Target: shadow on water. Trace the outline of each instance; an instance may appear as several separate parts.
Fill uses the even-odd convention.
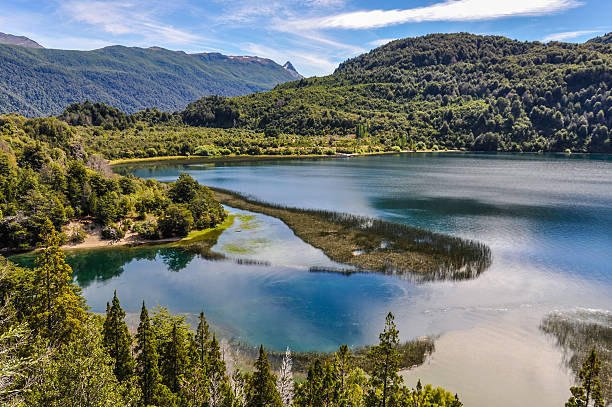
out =
[[[269,265],[265,262],[226,258],[225,256],[210,251],[207,245],[201,245],[196,243],[179,247],[142,246],[136,247],[115,247],[99,249],[79,250],[66,250],[66,260],[73,270],[73,281],[83,289],[93,284],[107,281],[122,274],[126,265],[134,261],[145,260],[153,261],[158,259],[172,272],[179,272],[187,267],[196,256],[207,260],[218,261],[228,261],[236,264]],[[36,257],[35,253],[12,256],[11,261],[23,267],[33,268]]]
[[[574,373],[578,382],[578,374],[590,350],[595,349],[601,362],[600,380],[602,385],[602,392],[607,405],[612,404],[612,312],[595,310],[580,310],[571,313],[557,312],[552,313],[545,317],[540,326],[540,330],[555,337],[557,346],[562,349],[564,362]]]
[[[584,210],[573,210],[566,208],[556,208],[548,206],[541,206],[504,203],[488,203],[477,199],[469,198],[435,197],[421,198],[401,197],[374,198],[371,204],[376,208],[390,210],[426,211],[437,215],[458,216],[480,216],[505,217],[523,219],[536,219],[540,221],[566,221],[570,220],[574,223],[591,222],[597,217]]]

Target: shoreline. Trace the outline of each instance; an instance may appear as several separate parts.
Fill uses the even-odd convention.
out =
[[[562,151],[556,152],[523,152],[501,151],[474,151],[466,150],[451,149],[447,150],[413,150],[387,151],[360,153],[337,153],[333,155],[320,154],[316,155],[240,155],[214,156],[165,156],[134,158],[129,158],[109,160],[110,167],[117,167],[142,164],[149,165],[166,163],[185,164],[216,163],[235,162],[287,160],[296,159],[306,160],[347,158],[358,157],[379,156],[401,154],[451,153],[496,154],[523,155],[555,155],[568,157],[575,156],[609,156],[612,154],[604,153],[576,152],[567,153]]]
[[[216,156],[164,156],[154,157],[132,158],[109,160],[111,167],[136,164],[149,164],[169,162],[178,163],[191,163],[195,164],[200,163],[232,162],[251,161],[264,161],[294,159],[332,159],[358,157],[387,155],[417,153],[454,153],[465,152],[461,150],[420,150],[416,151],[408,150],[400,151],[386,151],[362,153],[338,153],[331,155],[320,154],[300,155],[238,155]]]

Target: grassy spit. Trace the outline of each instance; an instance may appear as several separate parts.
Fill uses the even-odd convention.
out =
[[[330,258],[335,261],[356,266],[359,271],[373,271],[383,273],[416,276],[422,280],[465,279],[476,277],[490,266],[492,258],[490,248],[482,243],[431,232],[426,230],[366,217],[328,211],[300,209],[265,203],[238,193],[218,188],[211,188],[217,200],[222,203],[239,209],[262,213],[282,220],[300,238],[311,245],[320,249]]]

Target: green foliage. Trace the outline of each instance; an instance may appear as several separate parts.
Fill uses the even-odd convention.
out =
[[[152,405],[156,403],[164,392],[163,386],[161,382],[162,378],[159,372],[157,342],[154,331],[151,325],[147,310],[143,301],[139,324],[136,336],[136,343],[135,352],[137,353],[136,360],[136,370],[142,395],[142,405],[147,406]]]
[[[132,383],[119,384],[113,372],[112,365],[112,360],[105,351],[99,329],[95,323],[93,314],[83,320],[84,327],[82,335],[53,351],[53,353],[36,367],[35,372],[40,381],[26,397],[26,405],[30,406],[51,407],[86,406],[99,407],[120,407],[136,405],[137,389],[132,387]]]
[[[610,76],[612,69],[612,48],[603,41],[580,44],[521,42],[495,36],[461,34],[434,34],[421,37],[398,40],[342,63],[333,75],[285,83],[268,92],[232,98],[241,113],[234,127],[261,131],[272,127],[283,133],[311,136],[329,134],[339,136],[354,134],[358,138],[371,138],[380,146],[401,146],[405,139],[431,147],[463,149],[494,149],[493,139],[498,138],[497,149],[504,151],[560,151],[611,152],[610,133],[612,122]],[[214,100],[208,99],[205,105],[207,111],[214,110],[210,105]],[[477,137],[488,133],[487,138],[475,144]],[[230,102],[218,101],[221,107]]]
[[[276,388],[276,377],[271,373],[267,355],[262,344],[259,351],[259,356],[254,365],[256,370],[250,380],[246,406],[249,407],[256,407],[265,406],[282,407],[283,405],[279,394]]]
[[[379,345],[370,347],[369,356],[372,362],[372,368],[370,375],[371,388],[366,397],[366,406],[375,406],[390,407],[399,405],[400,389],[402,378],[398,373],[399,369],[399,353],[397,349],[399,342],[399,332],[395,326],[393,313],[387,315],[384,331],[379,336],[380,341]]]
[[[212,227],[225,219],[226,213],[209,190],[188,176],[182,175],[177,185],[114,175],[106,160],[96,154],[87,155],[82,151],[80,135],[71,127],[53,118],[28,120],[17,116],[0,117],[0,196],[0,249],[19,250],[29,250],[41,242],[40,236],[45,222],[48,218],[59,232],[71,221],[78,221],[85,217],[91,217],[102,226],[102,238],[116,240],[123,238],[135,218],[146,219],[146,223],[138,226],[134,231],[146,239],[159,239],[160,232],[167,236],[183,236],[194,228],[203,229]],[[66,230],[72,243],[84,240],[83,230],[77,223]],[[163,218],[160,228],[156,218]],[[62,235],[62,243],[69,238]],[[173,206],[173,201],[181,206]],[[29,150],[33,145],[36,151]]]
[[[54,228],[51,222],[47,220],[41,235],[44,247],[35,262],[36,266],[34,270],[33,288],[39,293],[32,305],[33,312],[32,319],[32,326],[38,334],[48,339],[54,344],[68,343],[82,333],[81,322],[84,318],[83,299],[77,289],[71,283],[72,268],[65,262],[65,254],[60,248],[60,235]]]
[[[131,352],[132,339],[124,320],[125,314],[118,299],[115,290],[112,301],[112,306],[107,303],[107,311],[103,329],[103,343],[109,356],[113,359],[113,371],[117,379],[122,382],[130,379],[134,372],[134,361]]]
[[[233,58],[219,54],[189,54],[158,48],[147,49],[119,46],[113,46],[90,51],[74,51],[47,49],[35,49],[0,44],[0,81],[3,85],[0,95],[0,113],[18,112],[27,116],[58,114],[70,103],[76,100],[88,100],[109,104],[129,113],[154,106],[160,109],[171,111],[184,108],[188,103],[204,95],[214,94],[232,96],[267,90],[278,84],[296,78],[293,74],[271,60],[256,58]],[[88,115],[71,112],[66,116],[71,120],[89,119]],[[103,121],[107,116],[101,113]]]
[[[197,126],[223,128],[227,128],[235,126],[240,117],[240,113],[237,104],[230,99],[214,95],[199,100],[195,102],[190,103],[187,107],[181,114],[184,123],[193,126]]]

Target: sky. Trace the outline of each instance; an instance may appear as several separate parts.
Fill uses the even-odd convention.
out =
[[[394,39],[424,35],[429,33],[468,32],[479,34],[501,35],[520,40],[582,42],[592,37],[612,31],[612,0],[394,0],[386,1],[342,0],[91,0],[0,0],[0,32],[26,36],[49,48],[89,50],[117,44],[141,47],[157,46],[189,52],[219,52],[229,55],[254,55],[270,58],[281,64],[288,60],[305,76],[331,74],[340,62],[368,51]]]

